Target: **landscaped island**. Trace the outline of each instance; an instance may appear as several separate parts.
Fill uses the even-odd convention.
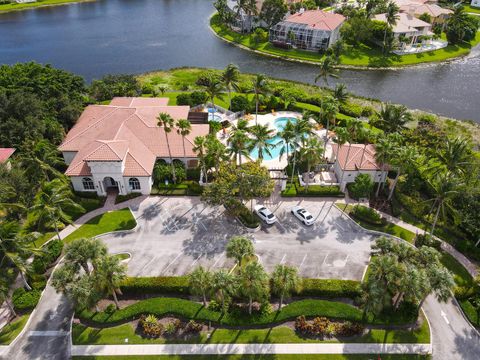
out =
[[[25,10],[29,9],[42,7],[63,5],[71,3],[85,2],[92,1],[96,0],[42,0],[22,2],[17,2],[13,0],[12,1],[8,0],[3,0],[0,4],[0,13],[4,13],[8,12]]]

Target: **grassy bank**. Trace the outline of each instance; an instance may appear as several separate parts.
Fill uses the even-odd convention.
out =
[[[108,212],[93,218],[81,226],[71,234],[67,236],[64,240],[67,243],[76,239],[92,237],[108,232],[133,229],[136,225],[136,222],[130,210],[127,208],[119,210]]]
[[[456,45],[449,45],[445,48],[433,51],[416,54],[411,54],[402,56],[391,54],[384,56],[380,48],[376,48],[365,45],[361,45],[353,47],[349,47],[340,58],[340,64],[345,66],[366,67],[398,67],[433,62],[439,62],[468,54],[473,46],[480,42],[480,31],[473,42]],[[256,44],[252,39],[251,34],[240,34],[231,30],[226,26],[220,23],[217,14],[210,19],[210,25],[214,32],[225,40],[239,44],[256,51],[270,55],[278,56],[284,59],[314,62],[321,62],[325,56],[314,52],[295,49],[284,49],[275,47],[267,41]]]
[[[50,6],[55,6],[73,3],[92,1],[96,0],[39,0],[32,3],[19,3],[21,4],[16,3],[4,4],[0,5],[0,13],[4,13],[8,12],[24,10],[41,7]]]
[[[28,313],[21,316],[16,320],[6,325],[1,329],[0,334],[0,345],[9,345],[18,335],[22,330],[28,320],[30,313]]]
[[[299,336],[293,329],[285,326],[263,329],[214,329],[209,336],[206,332],[184,339],[175,340],[162,338],[152,339],[143,338],[136,333],[134,328],[130,323],[108,328],[95,328],[87,327],[81,324],[74,324],[72,334],[73,345],[91,345],[124,344],[127,337],[129,344],[199,343],[206,344],[222,343],[220,344],[265,343],[338,343],[339,341],[334,339],[330,340],[321,340],[311,339]],[[342,343],[428,343],[430,340],[428,324],[425,320],[421,327],[413,331],[405,330],[397,330],[372,329],[363,335],[346,339],[342,339]]]

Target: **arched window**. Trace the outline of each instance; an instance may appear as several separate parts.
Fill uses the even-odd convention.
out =
[[[136,178],[130,178],[129,181],[129,186],[131,190],[139,190],[141,189],[139,180]]]
[[[93,180],[90,178],[86,177],[82,179],[82,182],[84,190],[95,190],[95,188]]]

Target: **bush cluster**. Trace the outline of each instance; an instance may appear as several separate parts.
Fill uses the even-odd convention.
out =
[[[43,252],[39,255],[35,255],[34,259],[32,262],[32,267],[33,271],[37,274],[43,274],[46,272],[47,268],[51,266],[57,259],[60,255],[63,249],[63,242],[57,239],[49,242],[42,248]]]
[[[201,91],[194,91],[190,93],[184,93],[177,95],[176,100],[177,98],[177,105],[187,105],[193,107],[198,105],[205,104],[208,100],[208,96],[205,92]]]
[[[249,228],[255,228],[259,226],[260,222],[257,216],[240,201],[235,199],[233,199],[229,204],[224,206],[230,211],[234,212],[243,225]]]
[[[335,322],[331,321],[325,317],[316,317],[311,321],[307,321],[305,316],[301,315],[295,321],[295,330],[299,333],[305,336],[320,337],[331,337],[336,336],[347,337],[357,335],[363,332],[364,328],[362,325],[348,321],[344,322]]]
[[[355,205],[350,213],[353,217],[357,219],[368,223],[374,225],[381,225],[383,224],[383,220],[380,214],[376,212],[373,208],[368,207],[359,205]]]
[[[295,179],[294,184],[288,183],[285,189],[281,194],[284,197],[293,197],[297,196],[310,197],[336,197],[342,198],[346,195],[342,192],[341,193],[339,186],[335,185],[330,186],[320,185],[309,185],[307,191],[306,187],[300,185],[297,179]]]
[[[360,282],[351,280],[323,279],[311,279],[305,278],[302,282],[302,286],[301,291],[296,295],[305,296],[316,296],[330,298],[340,298],[345,297],[354,299],[361,295],[361,286]]]
[[[163,326],[154,315],[147,315],[149,316],[142,315],[139,320],[138,324],[141,330],[142,336],[149,338],[157,338],[161,336],[164,330]]]
[[[189,294],[189,282],[187,276],[180,276],[176,277],[128,277],[121,282],[120,288],[123,293],[127,295],[152,294],[172,294],[185,295]]]
[[[433,247],[434,248],[438,250],[441,250],[441,241],[432,237],[428,234],[418,234],[415,240],[415,246],[419,248],[423,246]]]
[[[32,310],[37,304],[40,298],[41,294],[40,290],[35,289],[28,291],[23,288],[18,288],[13,292],[12,299],[13,305],[15,310],[22,311]]]

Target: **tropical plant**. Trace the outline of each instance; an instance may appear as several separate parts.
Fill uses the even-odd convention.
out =
[[[167,147],[169,155],[170,164],[172,173],[173,182],[176,183],[176,174],[171,153],[171,150],[169,142],[169,138],[168,134],[171,133],[175,123],[174,119],[167,113],[160,113],[157,118],[157,125],[162,128],[163,128],[167,145]]]
[[[214,73],[207,73],[206,75],[200,76],[197,80],[196,84],[204,87],[207,94],[211,102],[214,111],[212,115],[214,116],[216,111],[215,101],[215,97],[222,99],[225,88],[224,87],[224,83],[223,79]]]
[[[308,174],[311,171],[312,167],[322,162],[323,158],[324,150],[323,146],[320,142],[317,137],[311,136],[306,140],[304,145],[299,151],[299,156],[301,160],[307,164],[307,170]],[[308,193],[309,181],[310,177],[308,175],[307,178],[305,189]]]
[[[22,166],[25,170],[25,172],[28,177],[35,178],[39,180],[45,180],[49,181],[55,178],[64,178],[64,175],[56,168],[60,168],[64,163],[57,148],[52,144],[45,140],[41,140],[36,143],[29,141],[24,142],[20,161]]]
[[[258,151],[258,159],[263,160],[265,155],[266,154],[271,157],[271,150],[276,146],[270,142],[273,136],[273,130],[269,129],[268,125],[261,125],[257,124],[248,128],[251,138],[249,145],[249,150],[252,151],[256,148]]]
[[[309,118],[304,115],[301,119],[297,119],[296,123],[294,125],[294,129],[295,137],[293,145],[294,145],[293,154],[293,164],[292,169],[291,182],[293,183],[297,159],[297,154],[300,147],[301,142],[303,147],[305,145],[306,139],[313,135],[313,127],[309,120]]]
[[[299,292],[301,285],[301,280],[298,274],[298,269],[294,267],[286,265],[280,264],[275,266],[275,268],[272,274],[271,281],[271,287],[272,293],[279,296],[279,311],[282,307],[284,298],[291,295],[294,292]]]
[[[223,161],[227,161],[229,158],[227,149],[225,145],[219,140],[214,136],[208,136],[206,146],[206,161],[209,167],[213,167],[215,170],[215,174],[218,174],[219,169],[220,165]]]
[[[335,88],[333,91],[333,97],[340,103],[344,103],[347,101],[348,97],[347,87],[345,84],[341,83],[337,84],[336,84]]]
[[[255,124],[258,124],[257,120],[258,118],[258,106],[259,108],[260,95],[266,95],[269,91],[269,89],[268,80],[266,76],[262,74],[257,74],[252,83],[250,93],[251,91],[254,95],[255,99]]]
[[[202,171],[202,175],[203,175],[205,179],[205,183],[208,183],[208,176],[206,164],[207,148],[207,141],[208,143],[207,137],[203,136],[197,136],[194,140],[194,145],[192,149],[195,153],[199,162],[199,166],[201,167]]]
[[[233,129],[230,137],[228,138],[227,143],[229,147],[228,151],[235,161],[235,165],[236,164],[242,165],[242,157],[250,158],[249,157],[250,154],[248,150],[249,148],[250,140],[245,130],[237,128]]]
[[[250,262],[244,267],[240,268],[239,277],[239,289],[242,295],[248,299],[248,310],[249,314],[252,314],[253,301],[260,301],[268,297],[269,290],[268,285],[268,276],[262,266],[257,262]]]
[[[213,285],[212,286],[214,291],[219,299],[221,303],[222,309],[225,309],[226,299],[231,296],[234,295],[237,289],[237,280],[234,274],[230,273],[226,269],[221,269],[214,273],[212,281]]]
[[[331,77],[338,78],[337,72],[338,74],[338,72],[335,68],[335,60],[330,56],[326,56],[322,62],[320,64],[319,72],[317,76],[316,76],[314,80],[316,84],[321,78],[324,82],[326,86],[330,85],[328,83],[328,78]]]
[[[240,73],[238,66],[234,64],[229,64],[225,69],[222,74],[222,81],[228,92],[229,104],[229,109],[231,109],[231,93],[232,89],[239,91]]]
[[[388,103],[383,106],[383,104],[379,114],[380,118],[379,124],[382,130],[383,130],[387,133],[392,133],[399,132],[405,129],[408,122],[412,121],[412,115],[405,106],[401,105],[395,105]]]
[[[279,155],[279,156],[281,160],[284,154],[288,155],[287,156],[287,160],[290,154],[292,146],[295,150],[297,148],[295,140],[296,140],[295,125],[292,121],[288,120],[283,129],[278,133],[279,137],[283,140]]]
[[[126,278],[126,266],[120,263],[119,257],[115,256],[108,256],[103,255],[96,263],[95,274],[96,284],[99,289],[103,292],[107,294],[112,294],[116,308],[119,309],[119,304],[117,296],[117,293],[121,294],[120,287],[120,282]]]
[[[189,135],[191,132],[191,124],[189,120],[185,119],[179,119],[176,123],[177,130],[177,134],[181,135],[182,137],[183,154],[185,167],[187,166],[186,154],[185,141],[185,137]]]
[[[34,204],[31,208],[31,212],[36,218],[39,225],[49,226],[53,226],[59,240],[61,240],[59,229],[60,222],[71,224],[73,219],[65,212],[68,209],[74,209],[80,211],[85,211],[81,206],[77,204],[72,200],[73,196],[69,185],[59,179],[55,179],[50,182],[43,184],[41,188],[35,197]]]
[[[5,281],[0,281],[0,303],[5,304],[6,304],[9,310],[14,317],[18,316],[17,315],[10,301],[10,297],[9,295],[10,289],[8,285]]]
[[[391,159],[394,149],[394,144],[389,137],[385,137],[379,139],[375,147],[375,158],[381,169],[381,179],[384,179],[387,165],[388,161]],[[383,181],[379,181],[377,187],[375,196],[378,197],[379,195],[380,189]]]
[[[246,237],[240,236],[233,236],[230,240],[227,245],[226,250],[227,257],[235,259],[238,265],[241,265],[242,258],[253,256],[255,252],[252,241]]]
[[[100,239],[92,238],[80,238],[73,241],[66,246],[65,255],[65,261],[71,264],[77,273],[80,267],[84,270],[86,274],[90,275],[89,262],[95,269],[98,261],[107,254],[107,247]]]
[[[338,161],[340,161],[340,155],[343,149],[343,147],[348,141],[349,143],[342,170],[341,177],[339,182],[341,187],[342,185],[343,187],[343,183],[345,171],[348,163],[351,147],[351,142],[349,142],[350,138],[350,134],[346,128],[337,127],[336,129],[335,127],[335,136],[333,140],[338,146],[337,147],[337,153]]]
[[[201,266],[198,266],[189,276],[189,286],[192,293],[198,295],[202,296],[203,304],[205,306],[207,306],[207,295],[211,292],[212,288],[212,273],[205,269]]]
[[[338,112],[338,101],[334,98],[330,96],[326,96],[321,103],[320,110],[319,114],[320,118],[324,120],[326,124],[326,129],[325,127],[326,132],[324,142],[324,152],[326,152],[326,147],[328,139],[328,135],[330,124],[331,122],[335,127],[335,122],[336,116]]]
[[[383,48],[384,54],[386,53],[387,45],[387,29],[391,29],[396,25],[398,18],[399,20],[399,16],[398,14],[400,9],[396,3],[392,1],[389,1],[386,7],[385,18],[385,22],[387,23],[387,27],[385,27],[383,44]]]
[[[410,172],[414,169],[417,163],[418,156],[418,152],[416,148],[412,146],[402,146],[395,149],[392,154],[390,161],[391,165],[396,166],[396,175],[389,193],[387,200],[391,200],[393,195],[400,176],[403,170]]]

